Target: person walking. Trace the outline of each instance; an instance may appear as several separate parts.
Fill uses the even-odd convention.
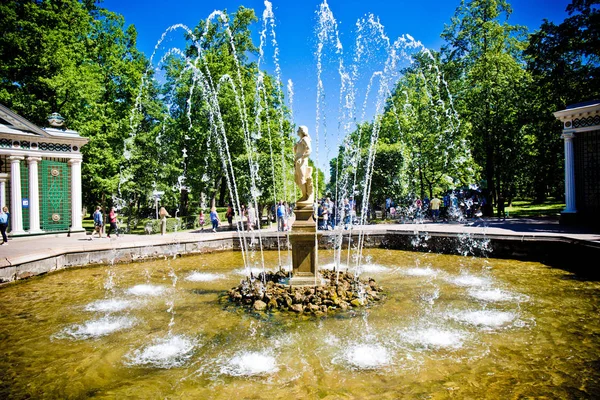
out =
[[[117,237],[119,237],[117,222],[117,214],[115,208],[116,207],[111,207],[111,210],[109,214],[109,223],[110,223],[107,235],[108,238],[112,237],[110,235],[114,228]]]
[[[322,214],[323,224],[322,229],[325,230],[329,230],[329,214],[328,203],[324,203],[323,206]]]
[[[98,205],[97,208],[93,215],[94,227],[94,232],[96,232],[97,233],[99,238],[102,238],[103,225],[103,216],[100,205],[99,207]],[[91,241],[93,237],[93,232],[90,238]]]
[[[1,231],[3,241],[0,245],[4,245],[8,244],[8,241],[6,233],[8,226],[10,215],[8,209],[5,205],[1,210],[0,215],[0,233]]]
[[[335,229],[335,221],[336,215],[335,206],[334,202],[329,198],[331,197],[327,197],[327,202],[328,212],[329,220],[328,218],[329,223],[329,227],[333,230]]]
[[[422,217],[422,201],[418,195],[414,203],[415,211],[415,218],[417,219],[421,219]]]
[[[430,204],[433,222],[437,222],[438,219],[440,215],[440,206],[442,202],[437,196],[434,196],[432,200],[431,198]]]
[[[225,215],[228,221],[230,231],[231,230],[233,230],[233,218],[235,213],[233,208],[231,204],[229,204]]]
[[[215,232],[219,225],[220,221],[218,214],[216,210],[216,207],[212,207],[210,213],[210,217],[212,225],[212,231]]]
[[[447,222],[448,218],[448,212],[451,204],[450,197],[448,193],[446,193],[442,198],[441,213],[441,217],[444,222]]]
[[[344,229],[347,230],[351,222],[351,206],[348,200],[349,199],[344,199],[343,204],[343,217]]]
[[[167,210],[166,211],[165,207],[161,207],[159,213],[159,215],[161,223],[161,235],[165,235],[166,234],[167,226],[167,217],[171,217]]]
[[[318,206],[317,213],[318,217],[318,221],[317,228],[320,230],[324,229],[323,228],[323,215],[324,209],[323,202],[320,202]]]
[[[276,211],[278,231],[284,231],[285,229],[285,222],[286,210],[283,201],[279,201]]]
[[[252,203],[248,204],[247,212],[248,230],[254,230],[256,226],[257,222],[257,214],[255,209]]]

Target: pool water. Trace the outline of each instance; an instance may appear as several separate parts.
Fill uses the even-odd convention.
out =
[[[573,274],[538,263],[373,249],[367,249],[361,276],[374,278],[385,289],[386,299],[374,307],[318,318],[283,313],[252,314],[229,303],[224,293],[244,277],[243,259],[238,251],[134,263],[66,270],[0,287],[0,398],[114,399],[129,398],[156,399],[424,399],[466,398],[481,399],[528,398],[591,399],[600,397],[600,282],[582,279]],[[267,251],[264,255],[267,268],[277,269],[280,254]],[[318,256],[324,268],[332,268],[333,252],[321,251]],[[261,270],[258,254],[251,259],[254,271]]]

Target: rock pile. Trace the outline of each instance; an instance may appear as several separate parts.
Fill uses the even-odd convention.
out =
[[[290,286],[284,283],[288,277],[284,272],[273,272],[262,273],[255,277],[248,277],[228,292],[229,299],[234,302],[256,311],[287,311],[321,316],[329,313],[367,306],[372,303],[381,301],[384,297],[383,290],[373,279],[361,280],[350,273],[340,272],[338,277],[335,271],[326,270],[321,272],[321,276],[326,281],[325,285],[316,287],[304,286]]]

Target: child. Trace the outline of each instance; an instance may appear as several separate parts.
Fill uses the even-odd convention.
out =
[[[203,210],[201,210],[199,215],[199,219],[198,221],[202,231],[204,230],[205,220],[205,216],[203,212]]]
[[[212,225],[212,231],[215,232],[219,225],[220,221],[218,214],[216,210],[216,206],[211,208],[210,217]]]

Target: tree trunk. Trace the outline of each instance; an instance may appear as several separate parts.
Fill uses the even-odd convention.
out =
[[[221,207],[225,206],[225,202],[227,190],[227,184],[225,176],[223,176],[221,180],[221,183],[219,197],[219,206]]]

